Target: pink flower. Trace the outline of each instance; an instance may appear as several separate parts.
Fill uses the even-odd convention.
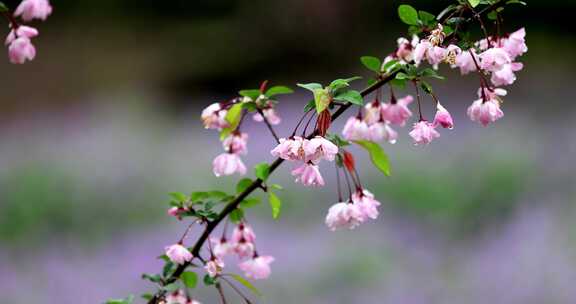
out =
[[[335,156],[338,152],[338,147],[330,141],[320,136],[317,136],[309,140],[303,142],[303,148],[306,156],[306,160],[311,161],[317,161],[321,159],[332,161],[335,159]]]
[[[528,51],[528,48],[525,42],[526,30],[522,28],[509,35],[509,37],[503,40],[503,48],[510,56],[512,60]]]
[[[454,125],[453,120],[449,112],[438,102],[437,105],[437,111],[434,118],[433,125],[436,126],[440,125],[444,128],[453,129]]]
[[[411,43],[408,39],[402,37],[397,39],[397,44],[398,46],[396,51],[394,54],[395,57],[404,62],[411,62],[413,58],[412,54],[414,47],[418,42],[418,37],[417,39],[416,35]]]
[[[455,61],[454,67],[458,67],[459,68],[462,75],[464,75],[477,70],[476,64],[480,62],[480,60],[474,49],[470,49],[469,51],[462,52],[456,56]],[[476,63],[475,62],[474,60],[476,60]]]
[[[215,129],[220,130],[229,126],[229,124],[226,120],[227,110],[223,109],[221,103],[213,103],[202,111],[201,118],[206,129]]]
[[[205,267],[204,267],[209,276],[213,278],[222,273],[222,271],[225,265],[219,258],[215,257],[206,263]]]
[[[352,203],[348,202],[341,202],[334,205],[329,209],[325,222],[331,231],[335,231],[342,228],[353,229],[357,226],[364,221],[364,217],[358,206]]]
[[[413,54],[413,59],[417,67],[426,56],[429,50],[432,46],[432,44],[427,40],[422,39],[417,45],[416,44]]]
[[[377,100],[377,99],[372,102],[367,104],[366,103],[364,114],[365,112],[364,118],[364,120],[368,126],[369,125],[379,122],[381,119],[382,103]]]
[[[230,153],[237,154],[247,154],[247,141],[248,135],[245,133],[234,132],[234,133],[230,135],[224,139],[223,144],[224,149]]]
[[[23,36],[18,38],[17,38],[12,41],[9,46],[9,58],[12,64],[23,64],[28,60],[30,61],[34,59],[36,55],[36,50],[34,46],[31,42],[29,38]]]
[[[395,101],[397,102],[383,105],[382,110],[382,115],[383,119],[393,124],[398,124],[396,125],[405,126],[406,120],[412,116],[412,112],[408,109],[408,105],[413,101],[413,97],[410,95],[408,95]]]
[[[369,219],[367,218],[375,219],[378,217],[379,213],[377,208],[382,204],[375,199],[372,193],[365,189],[361,190],[363,191],[358,191],[352,195],[352,202],[355,204],[362,215],[363,219]]]
[[[281,120],[281,119],[277,114],[274,108],[269,108],[262,110],[266,118],[271,125],[276,125],[280,124]],[[253,120],[258,122],[262,122],[263,120],[262,114],[261,116],[260,113],[255,113],[253,116]]]
[[[368,139],[375,142],[379,141],[384,140],[392,144],[396,143],[398,137],[398,133],[390,127],[389,123],[381,122],[372,124],[369,128],[368,133]]]
[[[479,55],[480,57],[480,62],[479,64],[481,69],[488,71],[493,72],[500,70],[506,65],[512,62],[510,57],[506,51],[502,48],[497,47],[493,47],[488,49]]]
[[[243,262],[238,265],[241,270],[245,272],[246,277],[254,279],[265,279],[269,277],[271,273],[270,265],[275,259],[271,256],[259,256],[252,259]]]
[[[409,134],[414,140],[416,144],[428,144],[441,135],[437,132],[432,124],[426,121],[421,121],[414,124],[413,129]]]
[[[289,139],[281,138],[279,143],[271,152],[272,155],[286,160],[296,161],[297,160],[304,160],[305,154],[303,148],[303,144],[305,140],[301,137],[297,136],[293,136],[295,137]]]
[[[229,153],[222,153],[214,159],[213,164],[213,172],[217,178],[223,175],[231,175],[235,173],[238,173],[242,175],[246,174],[246,168],[244,164],[240,158],[237,154]]]
[[[239,241],[244,240],[247,242],[254,242],[256,238],[255,234],[252,228],[246,224],[244,223],[240,223],[239,225],[234,228],[232,235],[232,241],[235,242],[241,242]]]
[[[503,65],[501,69],[493,72],[491,77],[491,81],[495,86],[499,86],[508,85],[512,84],[516,79],[514,72],[521,70],[523,67],[522,63],[513,62],[513,63]]]
[[[17,8],[14,13],[15,16],[21,16],[24,21],[30,21],[33,19],[38,19],[45,20],[52,12],[52,8],[48,0],[23,0]]]
[[[368,125],[363,121],[357,117],[353,116],[348,119],[344,127],[342,132],[344,139],[349,140],[363,140],[367,139]]]
[[[320,173],[318,166],[311,163],[306,163],[297,168],[292,171],[292,175],[297,177],[296,178],[295,182],[299,182],[306,186],[324,186],[325,183]]]
[[[240,258],[244,258],[248,257],[253,256],[255,249],[255,248],[254,244],[243,239],[242,239],[237,243],[235,244],[234,251]]]
[[[211,238],[210,243],[211,241],[213,253],[217,258],[221,259],[230,254],[234,252],[234,247],[232,243],[227,241],[225,238],[218,239],[214,238]]]
[[[184,264],[192,260],[193,256],[189,250],[180,244],[175,244],[165,248],[165,253],[171,261],[177,264]]]
[[[494,122],[499,119],[503,117],[504,115],[500,107],[499,101],[495,99],[490,99],[485,101],[481,98],[473,102],[474,103],[467,109],[467,114],[471,120],[479,122],[484,126]]]
[[[5,41],[5,44],[8,45],[10,44],[19,37],[23,37],[31,39],[39,35],[39,33],[37,29],[29,26],[21,25],[16,28],[16,30],[12,29],[11,30],[8,35]]]
[[[183,219],[182,218],[182,213],[184,213],[188,211],[188,209],[187,208],[179,207],[171,207],[167,212],[168,215],[175,217],[179,220]]]
[[[183,290],[177,290],[167,295],[165,299],[166,300],[166,304],[186,304],[187,300],[187,298]]]
[[[437,69],[439,64],[445,59],[447,54],[447,50],[441,47],[437,46],[433,46],[428,50],[427,55],[427,59],[430,64],[436,69]]]
[[[487,100],[492,99],[499,99],[499,96],[506,96],[508,92],[504,89],[499,88],[491,89],[485,87],[483,88],[479,88],[477,93],[479,98],[483,98],[483,93],[486,95],[484,95]]]

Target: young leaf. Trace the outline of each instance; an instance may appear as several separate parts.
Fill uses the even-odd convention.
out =
[[[436,17],[432,14],[425,11],[419,11],[419,16],[422,23],[426,25],[431,26],[436,24]]]
[[[262,296],[262,293],[251,283],[247,280],[241,276],[236,274],[230,274],[230,276],[236,280],[238,282],[250,290],[256,295],[260,297]]]
[[[317,113],[320,113],[324,111],[328,107],[331,102],[331,97],[328,89],[324,89],[320,88],[321,89],[315,89],[314,92],[315,105]]]
[[[468,2],[473,8],[479,5],[481,1],[479,0],[468,0]]]
[[[362,106],[363,104],[363,98],[359,92],[354,90],[349,90],[342,92],[333,97],[334,99],[339,101],[350,102],[350,103]]]
[[[371,56],[364,56],[360,58],[360,59],[363,65],[370,70],[376,72],[376,73],[380,73],[381,61],[379,58]]]
[[[418,25],[419,20],[417,11],[413,7],[409,5],[403,4],[398,7],[398,14],[401,20],[405,23],[409,25]]]
[[[177,192],[172,192],[168,194],[175,200],[179,202],[183,202],[187,201],[188,198],[187,197],[185,194]]]
[[[259,163],[261,164],[257,164],[254,168],[256,177],[264,181],[266,181],[269,175],[269,165],[266,163]]]
[[[161,288],[164,290],[170,293],[175,291],[179,289],[179,288],[178,284],[174,283],[173,283],[166,285]]]
[[[162,279],[160,275],[156,274],[149,274],[144,273],[141,277],[142,279],[147,280],[154,283],[158,283],[162,281]]]
[[[375,166],[382,172],[389,177],[391,173],[389,161],[388,157],[379,145],[373,142],[369,141],[360,140],[354,142],[361,146],[369,152],[372,161]]]
[[[289,94],[293,93],[293,90],[291,88],[284,86],[274,86],[267,90],[265,94],[268,97],[272,97],[276,95],[285,94]]]
[[[243,216],[244,214],[242,209],[236,208],[238,209],[233,210],[229,215],[230,221],[235,224],[236,224],[240,223],[243,218]]]
[[[397,60],[390,60],[382,65],[382,70],[388,72],[388,73],[395,69],[396,67],[400,65],[399,61]]]
[[[317,89],[322,89],[322,85],[317,83],[309,83],[305,84],[298,84],[296,85],[302,88],[306,89],[313,92]]]
[[[261,94],[260,90],[256,89],[251,89],[249,90],[243,90],[239,91],[239,95],[253,99],[251,100],[256,100],[260,95]]]
[[[282,203],[280,199],[278,198],[276,194],[270,191],[269,192],[269,203],[272,209],[272,215],[273,219],[277,219],[279,217],[281,209]]]
[[[210,277],[208,274],[206,274],[203,279],[204,284],[207,286],[214,285],[216,282],[215,278]]]
[[[243,105],[242,103],[237,103],[232,106],[228,111],[225,118],[228,123],[229,123],[229,127],[226,128],[221,131],[220,138],[223,139],[225,138],[235,130],[240,122]]]
[[[237,193],[241,193],[245,191],[252,183],[252,180],[248,178],[243,178],[237,183],[236,187],[236,191]]]
[[[261,202],[259,198],[255,197],[251,198],[244,199],[240,204],[240,207],[244,209],[253,207],[257,205]]]
[[[282,186],[278,184],[273,184],[269,186],[272,187],[274,189],[278,190],[282,190],[284,189],[283,186]]]
[[[181,281],[183,282],[185,286],[192,289],[196,287],[198,281],[198,277],[196,273],[187,271],[185,272],[183,272],[180,277]]]
[[[333,92],[338,90],[342,88],[348,87],[352,81],[357,80],[362,78],[358,76],[355,76],[350,78],[344,79],[337,79],[331,82],[329,86],[328,86]]]

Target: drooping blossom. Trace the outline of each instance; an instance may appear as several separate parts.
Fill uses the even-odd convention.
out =
[[[413,59],[413,54],[414,48],[417,44],[419,40],[417,36],[414,34],[412,41],[410,41],[403,37],[397,39],[397,44],[398,46],[396,50],[391,59],[397,59],[401,63],[405,64],[411,62]]]
[[[274,108],[270,107],[271,108],[263,109],[262,111],[265,117],[271,125],[277,125],[281,123],[281,119]],[[261,114],[256,112],[253,116],[253,120],[258,122],[262,122],[263,118]]]
[[[377,99],[373,100],[375,101],[369,103],[365,105],[364,110],[364,115],[363,120],[369,125],[379,122],[381,119],[382,103]]]
[[[412,112],[409,110],[408,105],[413,101],[413,97],[410,95],[405,96],[405,97],[395,100],[388,104],[384,104],[382,108],[382,115],[383,119],[393,124],[404,126],[406,122],[406,120],[412,116]]]
[[[188,208],[184,207],[174,207],[176,206],[169,208],[167,212],[168,215],[175,217],[179,220],[183,219],[182,218],[182,214],[187,212],[189,211]]]
[[[208,261],[204,267],[209,276],[213,278],[222,273],[222,271],[225,265],[223,261],[216,257],[215,257]]]
[[[226,119],[227,110],[222,108],[222,103],[213,103],[204,109],[201,114],[201,118],[206,129],[213,129],[220,130],[229,126],[229,124]]]
[[[504,66],[511,63],[512,61],[508,53],[502,48],[498,47],[494,47],[486,50],[479,55],[480,59],[480,68],[487,71],[494,72],[501,70]]]
[[[379,213],[377,208],[382,204],[374,199],[374,195],[366,189],[361,190],[357,191],[352,195],[352,201],[354,205],[356,205],[361,214],[363,220],[369,219],[376,219]]]
[[[187,299],[189,300],[185,303],[188,304],[202,304],[202,303],[196,300],[192,299]]]
[[[510,85],[516,80],[516,76],[513,72],[520,71],[523,67],[523,63],[513,62],[508,64],[503,65],[502,68],[496,71],[492,72],[491,79],[492,84],[496,86]]]
[[[427,54],[430,48],[432,48],[432,44],[427,40],[423,39],[415,46],[413,53],[413,59],[417,67],[427,56]]]
[[[391,127],[388,122],[378,122],[371,125],[368,130],[367,136],[370,141],[378,142],[384,140],[392,144],[396,143],[398,137],[398,133],[393,129]]]
[[[231,153],[226,152],[221,154],[214,159],[213,164],[213,172],[215,176],[219,177],[223,175],[231,175],[235,173],[240,173],[238,174],[244,175],[247,169],[241,159],[237,154]]]
[[[225,150],[230,153],[239,154],[247,154],[247,144],[248,134],[239,132],[234,132],[227,137],[226,137],[222,143]]]
[[[35,37],[39,35],[39,33],[37,29],[33,27],[22,25],[21,25],[16,28],[16,30],[12,29],[10,31],[6,38],[5,43],[7,45],[11,44],[14,40],[20,37],[25,37],[30,39]]]
[[[180,289],[168,294],[165,298],[166,304],[183,304],[187,303],[187,299],[188,300],[184,291]]]
[[[324,186],[325,184],[324,180],[319,170],[318,166],[312,163],[305,163],[292,171],[292,175],[296,177],[295,182],[300,183],[306,186]]]
[[[456,56],[455,61],[453,67],[458,67],[460,70],[460,74],[464,75],[477,70],[476,64],[481,61],[473,48],[469,50],[461,53]]]
[[[234,229],[232,234],[232,238],[231,238],[233,242],[239,242],[243,239],[248,242],[254,242],[256,238],[254,231],[250,226],[245,223],[239,223]]]
[[[309,140],[306,140],[303,144],[303,149],[306,156],[306,160],[311,161],[317,161],[323,159],[330,161],[333,161],[338,153],[338,148],[335,144],[321,136],[316,136]]]
[[[257,256],[252,259],[242,262],[238,265],[241,270],[245,272],[246,277],[254,279],[265,279],[269,277],[271,273],[270,265],[275,259],[271,256]]]
[[[512,60],[528,51],[528,48],[525,42],[525,38],[526,34],[525,28],[522,28],[512,33],[506,38],[503,39],[502,44],[503,49],[508,53]]]
[[[408,134],[414,139],[415,144],[428,144],[441,135],[435,130],[434,124],[424,120],[414,124],[412,131]]]
[[[363,140],[367,139],[368,135],[368,126],[366,122],[356,116],[353,116],[348,119],[343,129],[342,134],[344,139],[353,141],[356,140]]]
[[[53,9],[48,0],[23,0],[20,4],[16,9],[14,13],[15,16],[20,16],[25,21],[30,21],[34,19],[46,20],[47,17],[51,14]]]
[[[485,100],[482,98],[477,99],[479,100],[474,101],[467,111],[467,114],[471,120],[479,122],[484,126],[494,122],[504,116],[503,112],[500,108],[500,104],[499,100],[495,99],[489,99]]]
[[[246,240],[242,238],[234,245],[234,251],[240,258],[244,258],[249,257],[254,255],[255,249],[254,243],[246,241]]]
[[[449,112],[438,102],[437,105],[437,110],[433,121],[433,125],[436,126],[441,126],[444,128],[453,129],[454,125],[453,120]]]
[[[192,260],[193,256],[191,252],[181,244],[175,244],[165,248],[165,253],[171,261],[177,264],[184,264]]]
[[[272,155],[286,160],[295,161],[300,160],[304,160],[305,157],[303,148],[304,138],[297,136],[288,139],[284,138],[279,139],[280,142],[271,152]]]
[[[362,213],[356,204],[349,202],[340,202],[330,207],[330,208],[326,217],[325,222],[331,231],[334,231],[342,228],[353,229],[362,223],[364,219],[364,217]]]
[[[233,253],[235,249],[233,243],[226,240],[226,238],[211,238],[210,241],[212,245],[212,249],[214,256],[220,259],[222,259],[226,256]]]
[[[22,64],[26,62],[26,61],[30,61],[34,59],[36,55],[36,50],[30,39],[26,37],[22,36],[15,39],[10,42],[9,47],[9,58],[11,63],[16,64]]]

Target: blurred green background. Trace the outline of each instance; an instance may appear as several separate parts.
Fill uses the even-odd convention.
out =
[[[404,2],[435,13],[450,1],[208,0],[184,1],[80,0],[52,2],[56,11],[41,27],[36,61],[19,67],[0,59],[0,277],[0,292],[5,303],[99,303],[108,298],[153,290],[139,275],[160,269],[156,257],[166,245],[175,242],[185,226],[166,216],[168,192],[213,189],[233,190],[236,178],[214,178],[210,161],[221,151],[216,133],[202,129],[198,112],[210,103],[234,96],[238,89],[256,87],[264,79],[294,87],[297,82],[324,81],[354,75],[366,75],[357,59],[363,55],[386,56],[395,47],[395,39],[406,31],[394,12]],[[387,179],[371,167],[363,152],[357,150],[363,180],[383,204],[379,220],[350,232],[329,233],[323,222],[326,211],[337,199],[329,165],[323,168],[330,185],[320,190],[305,189],[293,183],[287,165],[273,178],[287,187],[281,194],[285,208],[280,221],[272,221],[265,203],[248,216],[258,234],[260,251],[277,257],[270,280],[258,283],[266,296],[258,303],[576,303],[576,235],[574,231],[576,166],[575,104],[573,96],[576,38],[569,24],[576,5],[574,1],[528,1],[528,7],[512,6],[504,14],[508,31],[526,26],[529,52],[520,59],[526,65],[503,103],[505,118],[487,129],[469,121],[464,110],[475,99],[478,80],[473,76],[462,77],[446,68],[440,70],[449,80],[434,83],[438,95],[453,114],[457,126],[428,147],[413,147],[404,128],[396,145],[385,145],[393,166],[393,176]],[[251,124],[248,165],[272,159],[267,151],[275,145],[261,125]],[[281,134],[287,135],[308,97],[301,90],[292,96],[281,98]],[[205,303],[215,303],[214,290],[201,289],[196,296]],[[14,8],[18,1],[4,1]],[[341,131],[342,121],[332,130]],[[432,113],[431,103],[424,109]]]

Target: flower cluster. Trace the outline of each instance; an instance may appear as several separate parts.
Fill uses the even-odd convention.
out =
[[[338,152],[338,147],[333,143],[325,138],[320,136],[316,136],[310,139],[304,138],[297,136],[293,136],[289,138],[281,138],[279,143],[271,152],[272,155],[283,159],[301,163],[292,171],[292,175],[296,177],[296,181],[306,186],[324,186],[325,183],[319,169],[318,164],[321,160],[334,161],[335,157]]]
[[[237,265],[241,270],[245,272],[246,277],[257,279],[264,279],[268,278],[271,272],[270,265],[275,259],[271,256],[262,256],[258,254],[255,248],[255,241],[256,237],[252,228],[242,221],[235,228],[229,241],[224,235],[219,239],[212,238],[210,241],[212,245],[212,257],[205,267],[206,271],[211,277],[215,277],[221,274],[224,266],[223,260],[225,256],[234,254],[243,260]]]
[[[48,0],[23,0],[13,13],[15,14],[7,16],[10,22],[10,31],[4,43],[8,46],[8,52],[10,61],[15,64],[22,64],[35,58],[36,54],[36,49],[31,40],[39,34],[38,30],[33,27],[19,24],[15,17],[20,17],[25,23],[36,19],[45,20],[52,12],[52,7]]]
[[[329,210],[325,221],[327,226],[333,231],[343,228],[353,229],[362,223],[369,219],[376,219],[379,213],[377,207],[381,205],[367,189],[358,189],[348,201],[335,204]]]

